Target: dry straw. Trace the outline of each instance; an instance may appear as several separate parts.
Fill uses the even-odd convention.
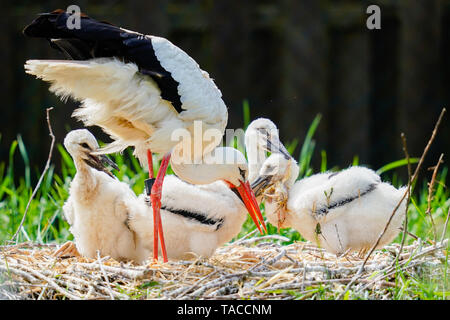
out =
[[[150,263],[146,265],[134,265],[130,263],[121,263],[107,257],[89,259],[81,257],[60,259],[53,256],[58,246],[27,243],[0,247],[0,298],[13,299],[275,299],[313,298],[319,286],[337,294],[344,292],[346,286],[359,270],[364,260],[350,253],[343,257],[338,257],[308,243],[300,242],[288,245],[282,245],[257,238],[251,238],[219,248],[211,258],[191,261],[170,261],[166,263]],[[426,268],[435,269],[443,265],[448,240],[424,247],[420,239],[410,246],[404,246],[396,266],[392,266],[401,244],[394,244],[374,253],[366,263],[364,270],[353,287],[353,293],[361,297],[365,296],[368,291],[373,298],[385,298],[391,294],[389,289],[396,286],[395,273],[401,270],[415,277]]]

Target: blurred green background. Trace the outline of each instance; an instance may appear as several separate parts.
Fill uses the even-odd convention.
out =
[[[45,107],[54,106],[51,116],[57,143],[61,143],[68,129],[82,127],[70,117],[76,103],[63,103],[47,91],[49,85],[24,73],[23,64],[28,58],[61,58],[43,39],[26,39],[20,31],[40,13],[76,4],[91,17],[145,33],[166,37],[193,57],[215,80],[229,109],[229,128],[242,128],[242,102],[247,99],[251,108],[251,118],[262,116],[272,119],[279,127],[282,141],[304,140],[309,125],[318,113],[322,114],[321,124],[315,135],[317,150],[326,150],[329,166],[345,167],[351,164],[354,156],[358,154],[360,163],[376,169],[389,162],[403,158],[400,133],[405,131],[411,156],[420,156],[440,111],[450,101],[450,32],[450,1],[445,0],[323,1],[306,0],[260,1],[191,1],[185,0],[117,1],[23,1],[1,1],[0,33],[2,72],[0,91],[3,113],[0,119],[0,161],[7,161],[11,142],[20,134],[27,148],[32,166],[42,167],[47,157],[49,142],[45,113]],[[436,163],[440,153],[450,149],[450,131],[447,114],[437,138],[430,151],[425,168]],[[367,30],[366,25],[366,9],[372,3],[381,7],[381,30]],[[94,129],[95,136],[104,141],[109,141],[98,129]],[[320,156],[315,156],[311,162],[316,168],[320,166]],[[55,154],[55,163],[59,166],[59,154]],[[297,158],[300,149],[293,151]]]

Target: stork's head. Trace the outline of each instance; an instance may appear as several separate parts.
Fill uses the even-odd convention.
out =
[[[64,140],[64,145],[66,149],[73,158],[75,162],[80,161],[97,170],[102,171],[113,177],[112,173],[108,170],[106,166],[109,165],[118,171],[119,169],[116,164],[110,160],[107,156],[103,155],[98,155],[94,154],[99,148],[97,141],[93,135],[89,131],[85,129],[77,129],[69,132],[66,136]]]
[[[218,159],[223,159],[223,164],[218,166],[223,168],[223,176],[220,178],[225,181],[233,192],[239,197],[246,207],[252,219],[261,233],[263,233],[259,225],[260,222],[267,233],[267,229],[255,196],[248,180],[248,164],[243,154],[236,149],[228,147],[224,148],[216,148],[214,153]]]
[[[297,177],[299,172],[299,168],[296,162],[293,158],[286,159],[284,155],[277,153],[272,153],[266,160],[263,164],[260,170],[259,175],[256,180],[253,181],[251,186],[256,196],[260,195],[268,188],[278,182],[282,182],[288,188],[293,185]]]
[[[203,157],[201,163],[196,164],[190,163],[184,163],[182,159],[173,154],[171,160],[171,165],[174,172],[184,181],[194,184],[208,184],[220,180],[225,181],[232,191],[242,200],[254,222],[259,228],[258,219],[266,229],[258,204],[248,181],[248,165],[244,155],[236,149],[229,147],[218,147]]]
[[[264,118],[260,118],[251,122],[245,133],[245,143],[249,166],[249,179],[252,183],[259,175],[259,172],[263,163],[267,157],[267,152],[276,153],[282,153],[287,159],[291,157],[288,152],[280,141],[277,127],[271,120]]]
[[[288,159],[291,157],[289,153],[281,142],[280,142],[278,129],[274,123],[270,120],[265,118],[258,118],[250,123],[246,131],[245,136],[245,144],[247,149],[247,153],[255,147],[273,153],[280,153],[284,155]]]

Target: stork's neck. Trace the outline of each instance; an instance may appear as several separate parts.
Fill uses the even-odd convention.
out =
[[[300,169],[299,166],[295,160],[296,159],[291,158],[289,164],[288,173],[286,177],[285,175],[285,186],[289,189],[293,186],[296,181],[299,174]]]
[[[95,189],[96,185],[96,180],[93,173],[91,168],[80,158],[75,158],[74,163],[77,172],[74,178],[74,180],[78,180],[79,183],[76,185],[82,185],[82,187],[86,189],[85,192],[91,190]]]
[[[205,155],[195,163],[191,161],[183,160],[182,156],[174,149],[171,160],[171,166],[176,175],[181,179],[192,184],[209,184],[219,180],[226,180],[238,186],[240,177],[235,175],[237,171],[239,173],[238,166],[242,161],[246,162],[245,157],[240,152],[235,149],[227,147],[224,148],[218,147],[211,152]]]
[[[263,164],[267,157],[264,149],[260,147],[260,145],[257,141],[253,141],[248,139],[246,141],[246,150],[248,162],[249,170],[249,182],[251,183],[259,176],[259,172]]]

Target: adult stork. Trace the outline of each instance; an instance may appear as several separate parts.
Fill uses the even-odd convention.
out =
[[[197,63],[182,50],[164,38],[143,34],[125,29],[81,15],[79,28],[74,28],[68,21],[71,15],[59,9],[49,13],[40,14],[24,31],[25,36],[46,38],[52,47],[64,53],[69,60],[28,60],[25,65],[26,72],[51,83],[50,90],[64,99],[70,96],[83,104],[74,112],[74,116],[86,124],[99,126],[113,138],[114,142],[103,148],[102,153],[118,152],[131,145],[143,166],[151,162],[151,152],[163,154],[161,166],[150,192],[154,221],[154,259],[158,258],[158,234],[161,241],[163,259],[167,261],[160,213],[162,184],[169,161],[175,173],[182,179],[190,183],[205,184],[224,179],[231,188],[236,188],[243,198],[252,218],[265,226],[255,198],[239,163],[221,163],[217,161],[212,166],[201,162],[205,156],[233,158],[233,151],[217,147],[227,122],[227,109],[222,99],[220,91],[206,72],[200,69]],[[173,136],[178,128],[188,133],[188,143]],[[215,139],[211,136],[194,133],[216,130]],[[148,176],[153,177],[151,164]],[[186,163],[186,154],[192,164]]]

